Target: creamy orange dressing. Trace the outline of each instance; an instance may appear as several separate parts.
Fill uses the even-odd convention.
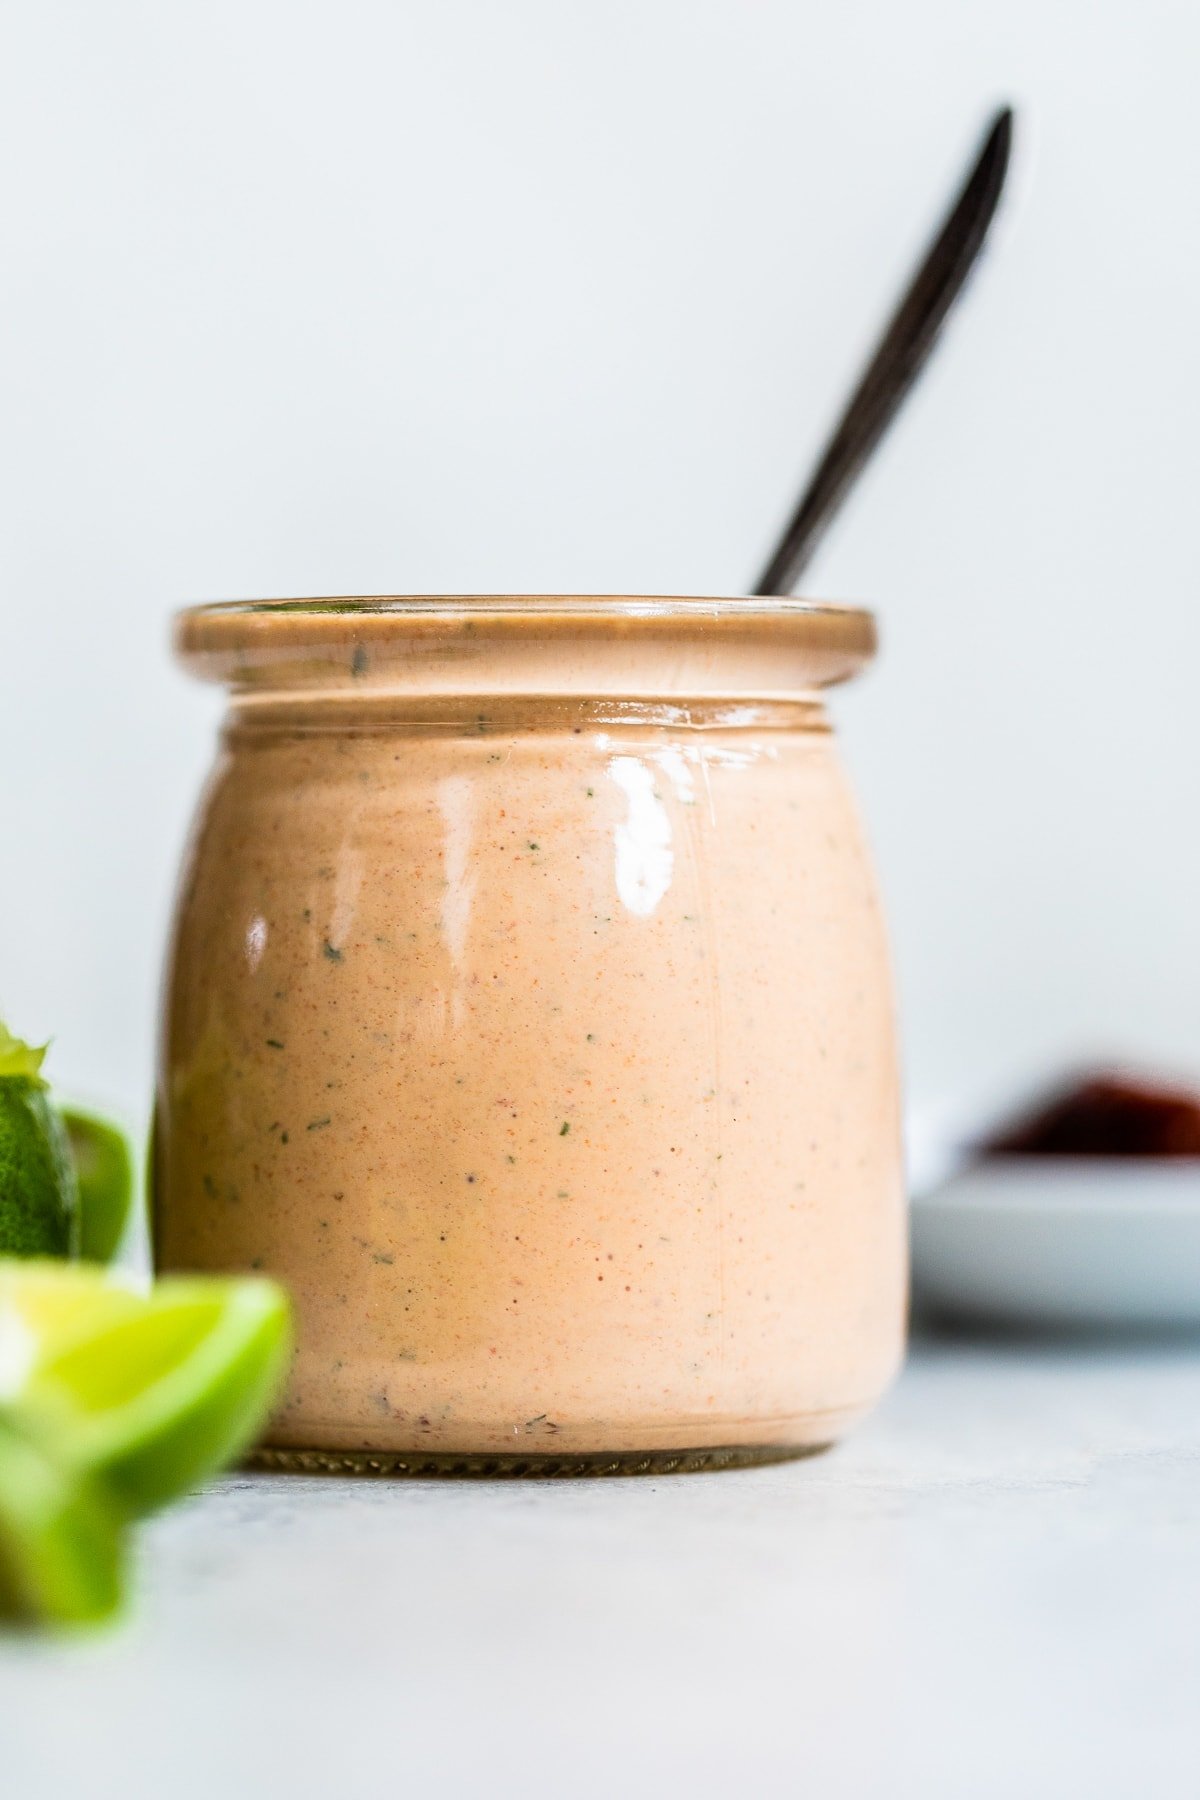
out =
[[[237,646],[241,692],[188,861],[173,955],[159,1109],[157,1246],[163,1268],[265,1269],[287,1282],[299,1308],[299,1346],[291,1387],[268,1436],[273,1445],[355,1450],[548,1454],[824,1444],[876,1398],[897,1365],[902,1337],[904,1262],[895,1065],[885,951],[873,881],[830,738],[813,697],[678,692],[692,622],[630,653],[651,701],[586,694],[586,646],[544,641],[537,619],[513,620],[510,642],[481,653],[480,693],[435,699],[389,642],[386,616],[363,632],[327,619],[287,680],[258,675],[263,640]],[[502,698],[479,696],[515,644],[527,664]],[[283,617],[274,644],[308,628]],[[717,643],[707,680],[728,674]]]

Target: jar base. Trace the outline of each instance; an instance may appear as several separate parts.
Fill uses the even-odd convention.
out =
[[[245,1459],[245,1466],[253,1470],[299,1474],[388,1478],[481,1479],[539,1479],[682,1474],[771,1464],[816,1455],[831,1447],[830,1443],[794,1445],[752,1445],[656,1451],[628,1451],[554,1455],[489,1454],[358,1451],[259,1447]]]

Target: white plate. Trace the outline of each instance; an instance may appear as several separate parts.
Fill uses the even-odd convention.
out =
[[[928,1311],[989,1322],[1055,1327],[1200,1328],[1200,1158],[1151,1160],[1009,1157],[970,1163],[912,1204],[913,1300]]]

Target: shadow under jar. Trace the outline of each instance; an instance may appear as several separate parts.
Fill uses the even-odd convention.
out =
[[[196,608],[180,617],[176,646],[192,672],[229,685],[230,713],[185,864],[168,971],[156,1128],[155,1257],[162,1270],[266,1271],[288,1284],[298,1311],[298,1356],[259,1458],[271,1465],[372,1471],[561,1473],[708,1466],[800,1453],[830,1444],[879,1397],[901,1359],[906,1279],[896,1068],[886,951],[873,875],[818,693],[862,666],[875,645],[869,614],[791,600],[507,597],[314,600]]]

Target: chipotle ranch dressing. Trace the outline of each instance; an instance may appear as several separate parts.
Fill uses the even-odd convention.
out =
[[[182,619],[184,660],[234,685],[231,719],[187,859],[169,976],[158,1116],[156,1243],[161,1268],[270,1271],[296,1298],[299,1344],[292,1381],[266,1442],[303,1450],[550,1458],[732,1449],[797,1450],[828,1443],[873,1402],[898,1366],[906,1275],[895,1063],[885,949],[874,883],[815,687],[858,666],[870,645],[866,616],[786,603],[506,600],[198,610]]]

